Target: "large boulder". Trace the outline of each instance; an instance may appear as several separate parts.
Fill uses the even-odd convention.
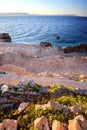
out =
[[[50,130],[48,125],[48,121],[46,117],[42,116],[43,117],[37,118],[34,122],[34,128],[38,130]]]
[[[11,38],[9,34],[7,33],[4,33],[0,34],[0,41],[3,42],[11,42]]]
[[[64,53],[79,52],[79,53],[86,52],[87,52],[87,44],[79,44],[81,45],[71,46],[67,47],[63,49]]]
[[[15,120],[5,119],[5,121],[4,119],[2,123],[0,123],[0,130],[17,130],[17,120]]]
[[[52,124],[52,130],[67,130],[67,125],[63,123],[56,120],[54,120]]]
[[[81,128],[77,120],[69,120],[69,123],[68,130],[84,130],[82,129]]]
[[[40,46],[43,47],[51,47],[53,45],[49,42],[40,42]]]
[[[87,120],[82,116],[84,115],[80,115],[76,116],[73,120],[69,120],[69,124],[68,129],[71,130],[87,130]]]

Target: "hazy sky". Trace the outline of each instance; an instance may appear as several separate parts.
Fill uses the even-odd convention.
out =
[[[71,14],[82,15],[87,16],[87,0],[1,0],[0,3],[0,13],[5,12],[24,12],[32,14]]]

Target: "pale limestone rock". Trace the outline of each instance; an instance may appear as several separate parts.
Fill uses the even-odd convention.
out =
[[[46,119],[43,115],[42,117],[38,118],[34,121],[34,128],[36,128],[38,130],[50,130],[48,124],[47,117]]]
[[[5,121],[4,119],[2,123],[0,123],[0,130],[17,130],[17,120],[15,120],[5,119]]]
[[[71,111],[72,112],[74,112],[72,113],[77,115],[81,113],[82,112],[82,108],[80,106],[76,105],[75,106],[69,107]]]
[[[69,124],[68,129],[71,130],[87,130],[87,120],[82,116],[84,115],[80,115],[76,116],[73,120],[69,120]]]
[[[29,103],[21,103],[18,108],[18,111],[22,111],[28,107]]]
[[[36,105],[35,108],[36,110],[40,109],[44,109],[44,110],[48,109],[53,110],[59,110],[65,112],[63,113],[68,113],[69,112],[69,108],[64,105],[57,103],[59,102],[50,101],[46,104],[42,105]]]
[[[67,130],[67,125],[63,123],[56,120],[54,120],[52,124],[52,130]]]
[[[79,115],[75,117],[75,120],[77,120],[82,128],[87,129],[87,120],[82,116],[84,115]]]
[[[4,85],[6,84],[2,85],[1,89],[3,94],[5,92],[8,91],[8,85]]]
[[[72,119],[74,120],[69,120],[69,123],[68,130],[82,130],[78,122],[79,121]]]

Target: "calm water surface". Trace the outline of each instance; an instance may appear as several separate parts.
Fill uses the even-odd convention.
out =
[[[50,42],[54,45],[62,46],[63,47],[73,45],[73,46],[77,44],[83,43],[87,43],[87,17],[75,17],[57,16],[19,16],[15,17],[9,16],[11,17],[0,17],[0,33],[4,33],[5,32],[9,33],[12,38],[12,42],[15,43],[32,43],[37,44],[41,42],[42,41],[46,41]],[[58,39],[57,41],[56,37],[58,34],[60,37],[59,41]]]

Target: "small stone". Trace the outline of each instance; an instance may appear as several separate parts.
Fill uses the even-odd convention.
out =
[[[1,90],[3,94],[5,92],[8,91],[8,85],[4,85],[6,84],[2,85]]]
[[[28,107],[29,103],[21,103],[18,108],[18,111],[22,111]]]

